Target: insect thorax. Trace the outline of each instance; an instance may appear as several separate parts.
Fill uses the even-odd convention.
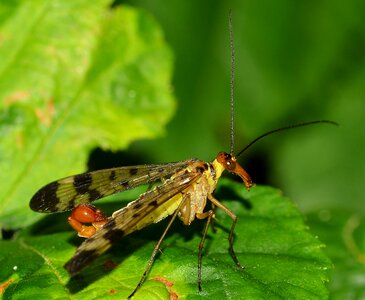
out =
[[[205,208],[208,196],[213,193],[216,187],[218,180],[222,173],[224,169],[222,165],[215,160],[211,163],[207,163],[202,161],[196,161],[188,167],[189,172],[193,172],[202,173],[199,177],[194,183],[184,190],[180,196],[182,201],[184,197],[184,204],[180,209],[178,215],[179,217],[185,225],[190,225],[195,218],[197,213],[202,214]]]

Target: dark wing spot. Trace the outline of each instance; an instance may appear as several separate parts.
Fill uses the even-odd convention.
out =
[[[96,249],[94,250],[83,250],[79,252],[76,253],[64,266],[64,268],[68,271],[71,276],[75,276],[78,273],[87,265],[92,261],[98,256]]]
[[[200,166],[195,169],[200,173],[202,173],[206,170],[202,167]]]
[[[130,175],[135,175],[138,171],[138,169],[136,168],[131,168],[129,171]]]
[[[103,238],[109,241],[110,241],[111,244],[115,243],[117,241],[125,235],[125,232],[122,230],[116,228],[114,229],[108,230],[103,236]]]
[[[150,206],[157,207],[158,205],[157,201],[155,200],[153,201],[151,201],[148,205]]]
[[[60,199],[57,196],[57,191],[59,187],[59,183],[56,181],[45,186],[38,191],[32,198],[30,202],[30,208],[35,211],[44,212],[54,212],[58,210],[56,206],[60,203]]]
[[[133,207],[136,209],[138,209],[142,207],[143,203],[140,201],[138,201],[134,203]]]
[[[116,241],[125,236],[125,232],[123,230],[116,228],[115,218],[111,220],[103,227],[107,230],[103,235],[103,238],[106,240],[110,241],[110,244],[112,244]]]
[[[103,195],[98,191],[95,189],[91,189],[87,192],[89,192],[89,197],[90,201],[93,201],[101,198],[105,195]]]
[[[202,173],[207,170],[208,170],[209,166],[208,163],[203,163],[203,164],[197,167],[196,170],[201,173]]]
[[[115,170],[112,170],[109,177],[109,180],[114,181],[116,178],[116,174]]]
[[[116,225],[115,219],[111,219],[108,223],[104,225],[104,227],[109,229],[113,229],[117,226]]]
[[[120,183],[123,187],[128,188],[129,186],[129,182],[128,181],[124,181]]]
[[[91,186],[92,182],[92,177],[90,173],[82,173],[84,174],[75,175],[73,184],[78,194],[85,194],[89,192],[89,187]]]

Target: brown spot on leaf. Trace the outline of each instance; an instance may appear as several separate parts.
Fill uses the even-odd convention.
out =
[[[167,278],[159,276],[157,276],[153,278],[150,279],[153,280],[158,281],[165,285],[169,293],[170,299],[171,300],[175,300],[179,299],[179,298],[178,294],[174,291],[173,292],[172,287],[174,284],[173,282],[168,280]]]
[[[6,281],[5,282],[0,284],[0,295],[4,293],[6,289],[10,284],[14,282],[14,280],[12,279],[10,279]]]
[[[29,92],[23,91],[17,91],[15,92],[4,99],[4,106],[9,106],[13,104],[13,103],[20,102],[24,102],[25,99],[29,97]]]
[[[113,288],[114,289],[111,289],[107,292],[112,295],[116,294],[116,290]]]
[[[107,270],[111,270],[116,268],[119,265],[112,260],[108,260],[103,263],[103,267]]]
[[[52,120],[55,113],[55,107],[54,103],[52,99],[51,99],[46,103],[46,107],[42,108],[44,109],[37,108],[35,109],[35,113],[37,117],[43,125],[47,126],[47,127],[51,125]]]

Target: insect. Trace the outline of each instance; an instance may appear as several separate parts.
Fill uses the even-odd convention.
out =
[[[253,183],[249,175],[237,161],[238,157],[248,148],[267,135],[284,130],[319,123],[337,124],[327,120],[320,120],[296,124],[269,131],[256,138],[236,155],[234,153],[233,111],[234,79],[234,50],[233,45],[232,22],[230,16],[230,38],[232,55],[231,94],[231,142],[230,153],[220,152],[212,162],[207,162],[195,159],[163,164],[122,167],[89,172],[64,178],[50,183],[39,190],[32,198],[30,202],[31,209],[38,212],[51,213],[73,210],[68,221],[80,236],[88,238],[79,247],[74,255],[64,266],[72,277],[77,274],[97,257],[109,249],[114,241],[143,228],[153,223],[157,223],[168,216],[172,216],[151,254],[146,268],[139,282],[129,298],[133,296],[146,279],[164,238],[175,219],[179,218],[185,225],[190,225],[195,218],[207,221],[199,244],[197,288],[201,289],[202,251],[208,228],[215,216],[214,209],[205,210],[206,205],[209,200],[213,207],[222,209],[233,220],[228,238],[230,254],[238,267],[243,268],[236,255],[233,246],[233,236],[237,218],[235,214],[215,198],[213,194],[215,190],[219,179],[225,170],[239,176],[247,189],[251,188]],[[121,209],[116,211],[109,217],[89,203],[107,196],[132,189],[139,185],[156,185]]]

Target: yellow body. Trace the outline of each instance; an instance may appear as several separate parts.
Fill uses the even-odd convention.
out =
[[[205,169],[204,170],[197,180],[181,192],[175,195],[155,209],[154,211],[138,222],[135,226],[130,228],[126,234],[139,230],[153,223],[157,223],[168,216],[173,214],[179,206],[184,197],[186,197],[185,204],[179,209],[178,216],[185,225],[190,225],[197,215],[203,213],[205,208],[208,195],[213,193],[216,187],[219,178],[224,170],[224,166],[215,159],[210,165],[202,161],[194,161],[185,169],[175,174],[168,180],[172,180],[180,175],[184,172],[200,172],[199,170]],[[119,214],[121,210],[114,212],[113,216]],[[127,209],[129,205],[133,205],[134,201],[126,207],[120,210]]]

